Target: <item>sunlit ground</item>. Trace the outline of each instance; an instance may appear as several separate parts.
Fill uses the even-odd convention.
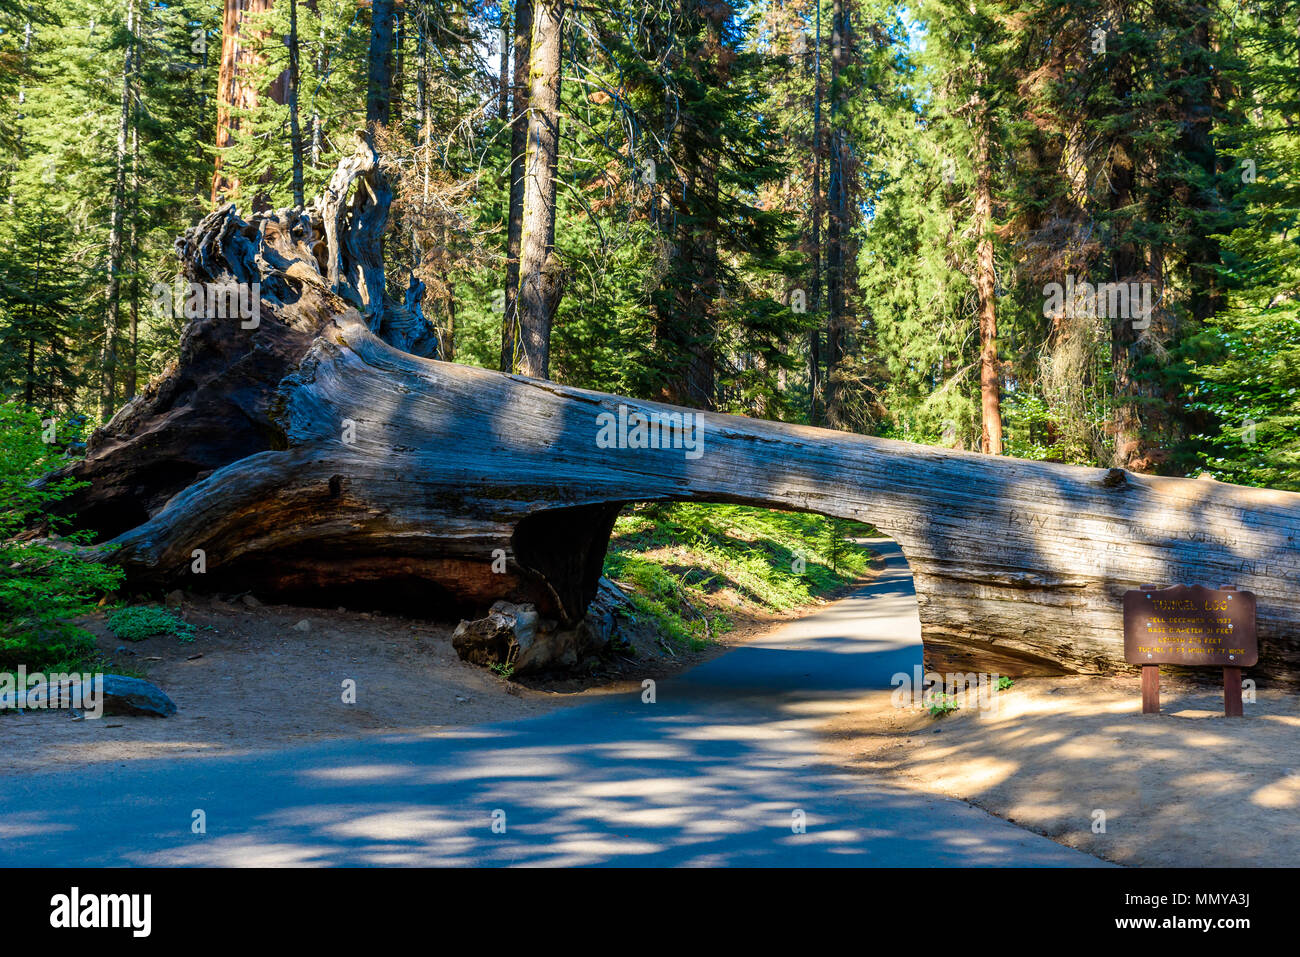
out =
[[[970,800],[1000,816],[1107,859],[1130,864],[1185,866],[1294,866],[1300,859],[1300,701],[1279,690],[1263,690],[1242,719],[1224,719],[1221,691],[1164,680],[1161,715],[1141,715],[1138,678],[1107,679],[1057,678],[1024,679],[999,697],[996,711],[984,714],[968,709],[937,720],[922,712],[895,710],[885,692],[862,696],[827,724],[829,752],[847,766],[886,775],[906,786]]]

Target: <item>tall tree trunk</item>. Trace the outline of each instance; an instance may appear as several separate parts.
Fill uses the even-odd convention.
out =
[[[297,19],[297,0],[290,0],[290,33],[288,38],[290,62],[288,84],[288,100],[290,116],[290,140],[292,159],[292,182],[294,202],[295,207],[300,208],[304,205],[303,178],[303,147],[299,116],[299,98],[300,78],[299,49]]]
[[[222,51],[219,65],[217,119],[215,142],[216,150],[210,201],[215,208],[227,193],[237,193],[240,185],[238,180],[227,176],[223,170],[224,162],[223,150],[231,145],[239,128],[239,121],[233,110],[253,110],[259,106],[260,92],[255,81],[255,70],[263,61],[252,43],[245,43],[245,32],[248,16],[272,9],[273,0],[225,0],[222,36]],[[283,103],[286,84],[283,77],[277,79],[270,92],[273,100]],[[248,39],[255,40],[259,37],[254,32]]]
[[[312,129],[311,138],[311,157],[310,161],[313,169],[320,165],[323,141],[322,121],[319,113],[319,109],[313,96],[313,108],[311,122]],[[326,32],[324,19],[322,14],[319,31],[318,42],[315,61],[315,72],[317,77],[325,76],[326,56]]]
[[[1181,122],[1179,154],[1204,175],[1204,188],[1191,188],[1191,205],[1200,218],[1196,223],[1195,238],[1187,244],[1186,257],[1188,263],[1192,320],[1197,323],[1207,321],[1223,306],[1223,296],[1218,284],[1217,268],[1222,262],[1219,241],[1213,238],[1220,212],[1214,180],[1219,171],[1217,150],[1213,138],[1216,84],[1211,37],[1212,8],[1197,4],[1187,8],[1179,7],[1193,21],[1183,27],[1188,30],[1187,48],[1180,71],[1184,77],[1178,104]]]
[[[990,145],[990,123],[982,93],[977,88],[973,120],[976,139],[975,163],[976,169],[975,225],[978,234],[976,274],[979,315],[980,345],[981,428],[981,451],[986,454],[1001,455],[1003,451],[1002,429],[1000,405],[1000,371],[998,357],[996,301],[996,283],[992,226],[992,163]],[[977,87],[983,83],[982,73],[977,79]]]
[[[1110,317],[1113,390],[1113,430],[1115,445],[1113,464],[1118,467],[1127,467],[1142,457],[1142,423],[1137,409],[1138,385],[1133,372],[1138,354],[1137,333],[1130,318]],[[1120,132],[1109,146],[1110,221],[1111,281],[1122,283],[1133,281],[1139,272],[1142,260],[1135,242],[1128,234],[1131,226],[1131,213],[1124,213],[1135,204],[1136,181],[1134,144],[1128,134]],[[1121,114],[1133,109],[1129,101],[1132,90],[1132,56],[1126,49],[1117,57],[1110,74],[1113,98]]]
[[[815,18],[813,139],[812,216],[811,232],[813,267],[811,306],[814,317],[818,317],[810,333],[809,391],[810,395],[810,423],[816,425],[820,422],[819,400],[821,388],[821,343],[820,312],[822,300],[822,265],[821,232],[822,204],[821,186],[822,146],[822,90],[820,68],[821,42],[821,1],[817,0]]]
[[[848,59],[849,42],[847,0],[833,0],[831,93],[832,97],[831,148],[827,195],[828,228],[827,241],[829,311],[827,331],[826,374],[824,387],[826,424],[834,428],[842,428],[845,424],[842,381],[838,373],[844,354],[846,299],[846,247],[850,225],[849,220],[847,171],[848,163],[848,143],[844,127],[847,90],[843,75]]]
[[[503,372],[517,371],[520,351],[518,311],[520,237],[522,233],[524,186],[524,164],[528,132],[528,81],[533,21],[533,0],[515,0],[511,158],[506,258],[506,271],[500,367]]]
[[[389,124],[391,116],[391,93],[393,69],[392,60],[395,19],[394,0],[375,0],[372,4],[372,27],[368,58],[366,114],[366,127],[372,142],[376,126]]]
[[[721,35],[722,21],[733,12],[726,2],[704,7],[685,0],[680,6],[684,34],[693,36],[704,33],[701,43],[687,45],[673,70],[687,69],[693,76],[682,88],[696,91],[690,96],[680,96],[671,109],[676,121],[676,135],[672,141],[672,165],[678,177],[669,190],[674,222],[674,244],[666,286],[657,308],[656,335],[664,371],[661,394],[666,402],[708,410],[715,404],[717,352],[717,303],[719,296],[718,228],[720,137],[707,101],[708,91],[722,88],[726,82]]]
[[[138,237],[140,212],[140,185],[139,174],[140,160],[139,137],[140,116],[138,102],[134,104],[131,134],[131,178],[130,223],[128,245],[131,263],[129,289],[129,355],[125,373],[123,398],[128,401],[135,396],[137,390],[140,281]],[[137,90],[140,86],[140,56],[137,51],[134,64],[134,85]]]
[[[122,75],[121,104],[117,140],[113,201],[108,248],[108,281],[106,291],[106,306],[103,332],[104,338],[100,359],[101,380],[100,393],[100,419],[106,423],[112,415],[116,404],[117,344],[121,299],[121,275],[123,259],[123,233],[125,216],[128,136],[131,123],[132,91],[136,50],[135,34],[136,0],[127,0],[127,28],[132,38],[125,51]]]
[[[510,68],[510,45],[511,39],[509,6],[504,0],[500,0],[499,48],[498,89],[498,117],[503,120],[507,120],[510,101],[509,95],[511,75]]]
[[[531,64],[520,247],[518,313],[521,348],[519,372],[538,378],[549,378],[549,348],[552,323],[562,294],[562,268],[554,249],[556,207],[561,69],[561,38],[564,9],[560,0],[545,0],[535,5],[530,56]]]

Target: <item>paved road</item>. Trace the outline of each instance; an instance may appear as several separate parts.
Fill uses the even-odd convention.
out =
[[[889,685],[889,677],[920,662],[919,631],[910,574],[895,544],[876,543],[889,561],[883,576],[857,594],[675,679],[659,682],[654,704],[626,695],[524,721],[428,735],[351,739],[230,758],[156,761],[6,780],[0,798],[0,865],[579,865],[920,866],[987,865],[1090,866],[1101,862],[1002,821],[961,802],[929,797],[819,765],[815,728],[846,696]],[[190,833],[194,809],[206,813],[207,834]],[[806,820],[805,833],[795,833],[796,811]],[[494,812],[506,831],[493,832]]]

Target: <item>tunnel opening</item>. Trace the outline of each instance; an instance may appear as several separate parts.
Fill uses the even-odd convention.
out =
[[[659,500],[623,503],[614,518],[601,561],[601,574],[627,593],[639,614],[653,622],[675,651],[697,652],[735,632],[746,634],[763,625],[771,625],[850,592],[870,580],[881,561],[866,543],[883,537],[873,525],[813,513],[732,503]]]

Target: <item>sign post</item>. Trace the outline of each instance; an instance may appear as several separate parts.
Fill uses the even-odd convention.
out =
[[[1241,669],[1257,664],[1256,595],[1228,585],[1216,590],[1200,586],[1175,586],[1164,589],[1145,584],[1138,590],[1124,593],[1125,658],[1129,663],[1142,666],[1142,693],[1143,713],[1160,713],[1159,664],[1223,667],[1225,716],[1242,716]]]

